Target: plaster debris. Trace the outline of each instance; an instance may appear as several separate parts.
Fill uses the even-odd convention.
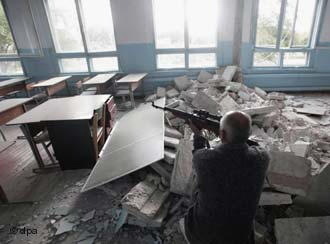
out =
[[[177,90],[181,91],[186,90],[192,85],[192,82],[189,80],[187,76],[180,76],[182,77],[178,77],[174,79],[174,84]]]
[[[277,92],[272,92],[270,93],[269,93],[267,97],[268,97],[269,100],[276,100],[281,101],[285,100],[286,97],[285,94]]]
[[[165,136],[164,142],[165,146],[176,149],[178,146],[180,142],[179,139],[171,137]]]
[[[174,164],[176,156],[176,152],[174,150],[166,149],[165,148],[164,155],[164,161],[172,165]]]
[[[271,159],[267,174],[268,180],[270,185],[276,189],[283,192],[296,195],[305,196],[309,187],[311,183],[311,164],[309,160],[305,158],[296,156],[292,153],[284,152],[275,152],[270,152]]]
[[[233,78],[236,72],[238,67],[236,66],[227,66],[224,71],[221,77],[223,79],[221,80],[228,81],[232,81]]]
[[[160,87],[158,87],[157,90],[157,95],[156,93],[157,97],[157,98],[161,98],[166,96],[166,88]]]
[[[199,74],[197,78],[198,81],[204,83],[213,78],[213,75],[210,73],[206,71],[202,70]]]
[[[267,206],[272,205],[270,206],[277,205],[287,205],[292,204],[292,200],[291,195],[282,193],[268,192],[263,192],[261,195],[259,203],[259,206]]]
[[[266,92],[262,89],[258,87],[255,87],[254,90],[256,94],[260,97],[265,100],[267,99],[267,92]]]
[[[156,100],[157,99],[157,95],[155,94],[153,94],[149,96],[144,100],[147,102],[152,102]]]
[[[204,92],[200,91],[199,91],[196,96],[192,102],[192,105],[197,108],[205,110],[212,114],[218,114],[219,108],[219,104],[213,99]]]
[[[260,107],[256,107],[247,109],[243,109],[242,111],[250,115],[251,116],[265,114],[267,114],[277,110],[278,109],[274,106],[264,106]]]
[[[169,98],[171,98],[179,96],[179,92],[175,89],[173,89],[175,88],[171,89],[166,92],[166,96]]]
[[[183,137],[182,133],[177,130],[173,128],[167,127],[169,126],[165,126],[165,136],[171,137],[174,138],[181,139]]]
[[[298,113],[314,115],[318,116],[322,116],[326,114],[327,110],[327,109],[319,107],[313,106],[315,107],[309,106],[304,107],[306,106],[302,107],[304,108],[295,108],[296,112]]]
[[[297,156],[304,157],[306,157],[309,151],[311,145],[312,144],[307,142],[301,141],[296,141],[293,145],[289,146],[291,147],[291,151]]]
[[[221,112],[221,115],[223,115],[228,112],[233,111],[235,111],[240,109],[240,106],[228,95],[226,95],[220,102],[219,104]]]
[[[81,220],[81,221],[86,222],[94,218],[95,213],[95,209],[85,214]]]

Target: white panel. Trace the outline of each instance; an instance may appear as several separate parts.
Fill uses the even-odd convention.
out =
[[[164,156],[164,112],[154,108],[150,104],[142,104],[137,108],[127,113],[117,122],[102,151],[99,160],[93,169],[84,186],[82,191],[87,191],[135,171],[162,159]],[[165,104],[165,99],[156,100],[157,105],[163,107]]]
[[[328,2],[325,11],[323,22],[321,26],[322,27],[321,32],[320,38],[320,42],[330,42],[330,2]]]
[[[115,31],[116,39],[118,44],[143,43],[152,43],[154,39],[153,32],[153,23],[152,0],[112,0],[111,3]]]

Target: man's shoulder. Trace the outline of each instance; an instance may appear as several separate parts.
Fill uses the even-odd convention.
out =
[[[254,158],[261,162],[263,162],[267,164],[269,163],[270,159],[269,153],[262,147],[258,146],[250,146],[249,149],[249,155]]]
[[[200,149],[196,151],[195,151],[193,155],[195,159],[199,159],[204,160],[205,158],[205,160],[213,158],[218,154],[215,149],[211,148],[207,149],[209,148],[203,148],[205,149]]]

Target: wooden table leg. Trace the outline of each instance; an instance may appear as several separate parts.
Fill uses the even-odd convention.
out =
[[[129,87],[129,91],[131,103],[132,108],[135,108],[134,94],[132,89],[132,85],[130,83]]]
[[[38,150],[37,146],[33,140],[32,135],[31,137],[30,131],[28,127],[28,125],[24,124],[20,126],[20,127],[22,131],[30,146],[35,158],[40,169],[43,169],[45,166],[40,154],[39,150]]]

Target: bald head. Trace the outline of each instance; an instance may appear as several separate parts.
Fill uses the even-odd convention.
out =
[[[245,143],[248,139],[250,135],[251,129],[251,123],[252,125],[251,119],[249,115],[243,112],[237,111],[232,111],[227,113],[226,113],[222,118],[220,122],[220,136],[223,142],[226,143]]]

